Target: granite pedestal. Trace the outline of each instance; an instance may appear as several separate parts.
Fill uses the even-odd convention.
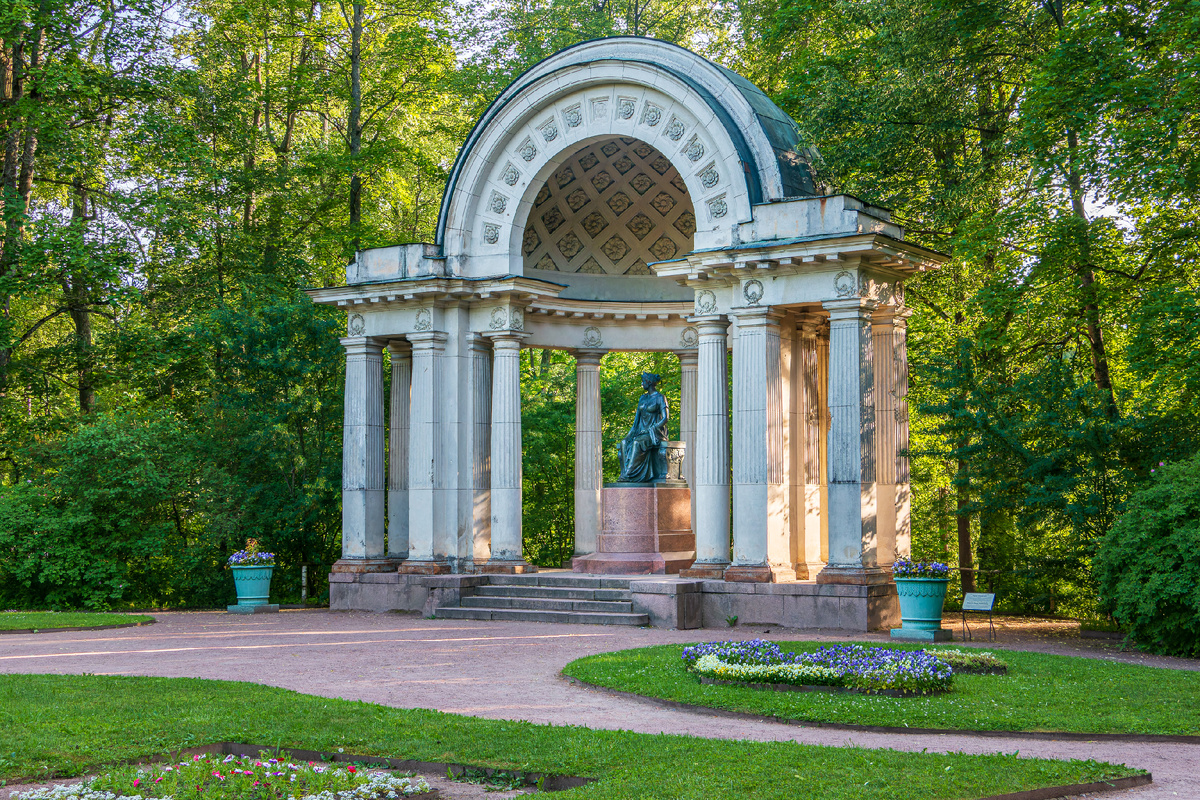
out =
[[[572,567],[575,572],[606,574],[674,574],[687,567],[695,560],[695,536],[691,526],[691,492],[686,486],[663,483],[606,484],[601,493],[602,511],[602,527],[598,539],[597,552],[573,559]]]

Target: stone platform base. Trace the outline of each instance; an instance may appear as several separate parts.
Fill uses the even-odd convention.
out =
[[[237,604],[227,606],[227,613],[240,614],[277,613],[281,607],[277,604],[247,605],[238,605]]]
[[[525,562],[507,561],[497,561],[489,560],[479,565],[478,572],[482,574],[529,574],[536,573],[539,569],[535,566]]]
[[[627,589],[635,612],[647,614],[653,627],[685,629],[705,627],[725,629],[727,618],[737,616],[740,624],[757,624],[799,628],[821,628],[857,631],[888,630],[901,624],[895,584],[858,585],[817,583],[811,580],[786,583],[751,583],[688,579],[663,575],[585,575],[559,570],[544,570],[535,574],[513,575],[459,574],[426,576],[416,575],[336,572],[330,576],[330,610],[407,611],[430,617],[438,607],[459,605],[463,597],[472,597],[481,586],[537,586],[541,587]],[[514,608],[525,592],[511,592]]]
[[[953,641],[952,632],[948,629],[942,628],[934,630],[908,630],[901,628],[895,628],[891,630],[891,639],[896,640],[930,642]]]
[[[599,574],[673,574],[688,567],[695,559],[695,539],[690,516],[690,491],[686,485],[656,484],[608,484],[602,490],[602,528],[598,536],[597,552],[572,559],[572,570],[578,573]]]

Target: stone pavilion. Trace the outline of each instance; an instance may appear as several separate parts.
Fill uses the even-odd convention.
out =
[[[682,376],[681,439],[687,444],[683,472],[692,491],[696,562],[679,577],[650,577],[625,583],[656,625],[723,624],[724,616],[783,625],[870,629],[899,623],[890,565],[910,550],[905,280],[945,259],[907,241],[886,210],[820,190],[795,122],[749,81],[682,48],[655,40],[626,37],[586,42],[555,54],[522,75],[495,100],[470,133],[449,176],[434,242],[363,250],[347,268],[346,285],[309,291],[312,299],[347,311],[342,557],[331,574],[332,607],[435,610],[489,581],[534,570],[522,558],[522,489],[519,349],[526,347],[566,349],[577,359],[575,556],[595,551],[601,512],[600,358],[608,351],[669,351],[678,355]],[[391,365],[390,402],[384,405],[383,352]]]

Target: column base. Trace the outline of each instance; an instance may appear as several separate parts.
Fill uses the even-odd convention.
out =
[[[729,562],[694,562],[689,568],[681,570],[678,575],[682,578],[720,580],[724,579],[724,573],[729,566]]]
[[[338,559],[331,568],[332,573],[350,573],[354,574],[394,572],[400,564],[399,560],[391,558],[378,558],[372,559],[362,558]]]
[[[769,583],[792,582],[796,580],[796,571],[790,567],[771,565],[732,565],[724,571],[723,579],[728,582]]]
[[[894,640],[901,640],[931,642],[952,641],[954,637],[950,629],[942,628],[931,630],[917,630],[902,628],[893,628],[890,633],[890,638]]]
[[[892,573],[890,569],[853,567],[849,568],[827,566],[816,575],[816,583],[821,584],[867,585],[878,585],[892,582]]]
[[[493,559],[483,562],[478,565],[477,571],[482,574],[529,574],[537,572],[537,567],[524,561],[498,560]]]
[[[444,561],[434,560],[425,560],[409,559],[400,564],[397,571],[401,574],[418,575],[433,575],[446,574],[451,571],[449,564]]]

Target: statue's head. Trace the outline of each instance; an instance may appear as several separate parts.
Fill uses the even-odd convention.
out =
[[[644,372],[642,375],[642,383],[644,390],[649,391],[657,386],[661,378],[660,375],[652,373]]]

